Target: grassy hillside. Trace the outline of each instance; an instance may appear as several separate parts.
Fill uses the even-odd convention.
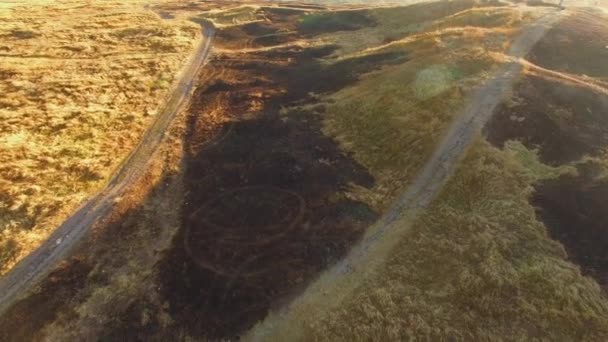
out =
[[[285,338],[294,334],[301,340],[331,341],[390,340],[527,340],[531,339],[605,341],[608,337],[608,299],[606,295],[606,216],[602,207],[608,197],[605,136],[608,126],[602,115],[608,108],[602,75],[607,69],[594,58],[603,53],[595,40],[579,39],[593,32],[601,40],[608,36],[608,30],[601,28],[601,13],[574,12],[557,25],[528,57],[534,64],[564,72],[560,74],[529,65],[509,100],[497,109],[494,120],[486,127],[487,138],[480,136],[437,199],[398,239],[398,244],[387,253],[388,259],[369,262],[377,268],[357,272],[362,275],[341,287],[323,286],[317,299],[293,308],[295,320],[271,327],[271,335],[265,335],[267,326],[252,331],[268,338]],[[350,144],[357,155],[382,156],[400,141],[386,128],[367,142],[367,146],[382,146],[376,153],[368,152],[352,138]],[[365,119],[354,137],[360,139],[376,128],[375,119],[387,112],[381,109]],[[342,113],[358,118],[368,108],[360,102]],[[401,146],[383,165],[399,161],[408,149]],[[458,13],[447,20],[463,22]],[[501,9],[490,14],[499,21]],[[439,116],[434,115],[423,122],[427,125]],[[561,53],[568,45],[580,48]],[[554,52],[543,59],[544,48]],[[412,162],[404,162],[398,170],[406,169]],[[423,125],[409,125],[419,132]],[[375,84],[365,95],[382,86]],[[494,25],[483,18],[483,25]],[[480,21],[474,16],[464,20]],[[384,136],[392,136],[382,145]],[[385,76],[389,81],[396,73]],[[390,102],[386,96],[380,103]],[[420,139],[412,143],[420,147]]]
[[[456,1],[447,6],[437,3],[389,9],[375,9],[364,12],[366,18],[373,18],[376,24],[356,31],[343,31],[322,36],[338,45],[338,52],[324,62],[330,65],[347,62],[352,59],[375,58],[382,56],[400,56],[405,62],[390,64],[361,78],[359,82],[325,98],[324,131],[335,139],[374,175],[378,185],[372,189],[354,189],[352,196],[382,209],[400,191],[404,189],[426,160],[454,117],[464,105],[472,89],[484,80],[493,67],[501,62],[493,56],[505,53],[518,26],[529,20],[529,16],[516,10],[499,7],[479,7],[478,3],[470,1]]]
[[[545,223],[552,238],[561,242],[567,250],[569,259],[580,266],[583,273],[594,278],[604,289],[608,289],[608,236],[605,228],[608,221],[603,207],[608,197],[608,186],[606,180],[606,156],[608,124],[605,114],[608,109],[608,85],[605,77],[608,73],[608,65],[600,62],[606,49],[599,42],[608,40],[608,26],[603,25],[607,17],[597,11],[581,10],[573,13],[552,30],[530,55],[526,75],[517,85],[512,97],[500,108],[487,128],[489,141],[499,146],[509,140],[518,140],[530,148],[538,149],[540,158],[544,163],[555,166],[574,165],[579,172],[575,175],[567,175],[538,184],[531,201],[537,209],[538,216]]]
[[[310,333],[304,340],[332,341],[341,340],[402,340],[411,338],[436,339],[451,338],[469,340],[520,340],[535,336],[556,340],[605,340],[608,336],[608,302],[595,282],[581,275],[579,270],[567,261],[563,248],[549,238],[543,225],[536,219],[534,209],[528,202],[533,184],[539,180],[572,171],[566,168],[554,169],[541,165],[534,153],[515,143],[500,151],[480,140],[470,152],[460,168],[435,203],[400,241],[399,245],[379,270],[371,275],[350,295],[336,307],[303,323]]]
[[[306,287],[324,268],[340,259],[414,179],[475,89],[506,61],[505,54],[522,25],[546,12],[546,7],[516,8],[493,1],[455,0],[388,8],[377,7],[327,11],[320,7],[286,8],[199,2],[175,2],[158,8],[168,16],[186,16],[218,23],[214,57],[199,76],[202,81],[173,134],[170,157],[162,157],[141,194],[123,201],[109,224],[98,227],[73,257],[56,269],[34,294],[17,303],[0,320],[0,340],[81,340],[94,336],[109,340],[207,340],[233,339]],[[275,323],[273,314],[261,326],[274,328],[264,340],[341,341],[378,340],[564,340],[603,341],[608,339],[608,300],[597,279],[606,275],[600,267],[606,250],[601,229],[608,216],[600,214],[608,192],[605,103],[602,63],[589,59],[578,65],[569,51],[559,60],[536,48],[525,65],[526,74],[477,140],[430,208],[406,210],[420,215],[415,219],[399,218],[404,227],[391,235],[390,249],[381,244],[369,250],[389,257],[372,259],[339,286],[322,287],[310,302],[295,302],[297,320]],[[603,56],[599,43],[588,38],[604,31],[596,20],[590,33],[577,31],[584,21],[598,18],[583,11],[584,17],[568,17],[540,43],[551,52],[569,46]],[[177,18],[135,31],[112,21],[105,38],[122,48],[122,38],[137,49],[149,39],[166,45],[188,31]],[[121,137],[99,130],[87,149],[98,152]],[[121,126],[108,123],[124,136],[147,122],[134,114]],[[0,257],[10,261],[19,247],[16,239],[7,239]],[[77,126],[72,122],[59,133],[78,127],[87,131],[89,122],[104,116],[94,113]],[[19,30],[10,33],[32,40],[39,31]],[[90,184],[101,184],[107,168],[93,168],[101,175]],[[117,66],[118,71],[137,70],[139,64]]]
[[[153,120],[173,81],[188,57],[200,32],[198,25],[181,20],[162,20],[159,16],[137,4],[123,4],[112,2],[96,2],[85,5],[74,1],[43,5],[35,3],[0,9],[0,118],[0,241],[0,274],[6,272],[12,265],[39,245],[62,220],[85,199],[98,189],[134,146],[149,123]]]

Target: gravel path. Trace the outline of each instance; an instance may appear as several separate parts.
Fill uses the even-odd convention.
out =
[[[204,24],[202,28],[202,38],[195,52],[182,72],[181,79],[166,101],[165,106],[135,149],[111,179],[106,188],[86,202],[52,233],[50,237],[37,249],[21,261],[7,274],[0,279],[0,314],[4,313],[11,305],[24,296],[42,279],[46,276],[57,263],[64,258],[85,235],[94,224],[110,212],[114,204],[125,192],[128,187],[143,174],[147,167],[150,159],[162,140],[165,132],[176,115],[187,102],[193,88],[193,80],[208,59],[215,30],[212,26]]]
[[[288,306],[283,308],[250,332],[245,340],[261,341],[271,340],[276,328],[281,329],[287,323],[301,315],[311,314],[317,304],[328,302],[337,303],[336,297],[344,296],[348,288],[357,283],[357,273],[364,272],[382,261],[382,256],[393,247],[403,232],[410,228],[413,221],[428,207],[447,181],[484,125],[491,117],[495,109],[509,93],[522,70],[521,60],[560,18],[560,11],[552,11],[535,22],[524,26],[508,52],[510,62],[501,67],[482,85],[474,92],[467,106],[452,124],[447,133],[421,171],[404,194],[399,197],[379,221],[358,245],[356,245],[346,257],[327,271],[301,295]]]

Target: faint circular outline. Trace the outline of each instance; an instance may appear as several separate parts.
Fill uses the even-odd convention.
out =
[[[223,141],[234,131],[235,121],[227,121],[228,125],[222,126],[219,131],[225,131],[223,132],[219,132],[213,135],[200,144],[198,148],[200,152],[207,150],[214,147],[218,144]],[[228,126],[227,130],[222,128]]]
[[[187,219],[188,222],[184,231],[184,247],[187,254],[194,263],[201,268],[223,276],[236,279],[242,277],[246,277],[249,275],[262,274],[267,272],[255,271],[249,272],[239,269],[243,263],[237,267],[234,271],[228,271],[205,259],[206,258],[197,257],[193,251],[190,241],[192,226],[191,221],[200,214],[201,210],[208,207],[220,198],[244,191],[257,189],[270,190],[277,192],[287,194],[292,198],[297,199],[297,208],[294,212],[293,218],[288,222],[258,226],[255,227],[259,228],[269,228],[278,227],[286,225],[286,228],[279,233],[262,240],[248,241],[243,241],[239,239],[223,239],[225,245],[232,246],[252,246],[257,245],[262,246],[267,245],[280,239],[286,234],[296,227],[302,220],[304,216],[306,208],[306,201],[302,196],[294,192],[273,186],[261,185],[254,185],[235,188],[224,192],[199,206]],[[203,218],[203,223],[216,229],[237,229],[242,227],[237,226],[229,227],[224,226],[208,221]],[[251,258],[244,260],[244,264],[249,264]]]

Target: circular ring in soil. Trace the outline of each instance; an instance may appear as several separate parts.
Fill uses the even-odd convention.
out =
[[[248,264],[252,257],[266,255],[288,234],[302,222],[306,206],[305,200],[297,193],[270,186],[247,186],[225,192],[200,206],[187,220],[184,235],[184,246],[186,252],[196,265],[203,269],[226,277],[237,278],[263,274],[266,270],[259,270],[263,265],[256,263],[243,269],[243,263]]]
[[[230,121],[215,131],[209,138],[202,142],[199,148],[201,152],[202,151],[215,147],[224,140],[231,134],[233,130],[235,125],[233,121]]]

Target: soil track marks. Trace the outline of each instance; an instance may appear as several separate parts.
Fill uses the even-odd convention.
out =
[[[317,58],[331,54],[335,48],[331,46],[304,48],[295,46],[273,50],[220,55],[205,69],[207,85],[198,90],[191,108],[186,183],[189,192],[183,215],[183,228],[161,267],[162,293],[170,307],[173,319],[181,322],[193,336],[209,338],[231,338],[264,317],[272,305],[302,289],[318,272],[341,258],[379,216],[367,204],[349,199],[345,191],[352,185],[372,187],[375,181],[365,169],[322,133],[321,122],[324,108],[316,103],[315,94],[335,91],[357,81],[358,76],[386,64],[405,62],[407,57],[401,53],[377,54],[329,65],[322,64]],[[239,32],[248,32],[248,38],[240,37],[229,45],[246,44],[257,36],[276,29],[266,22],[265,27],[246,25]],[[311,106],[314,110],[281,110],[292,105]],[[280,19],[277,25],[285,26]]]

